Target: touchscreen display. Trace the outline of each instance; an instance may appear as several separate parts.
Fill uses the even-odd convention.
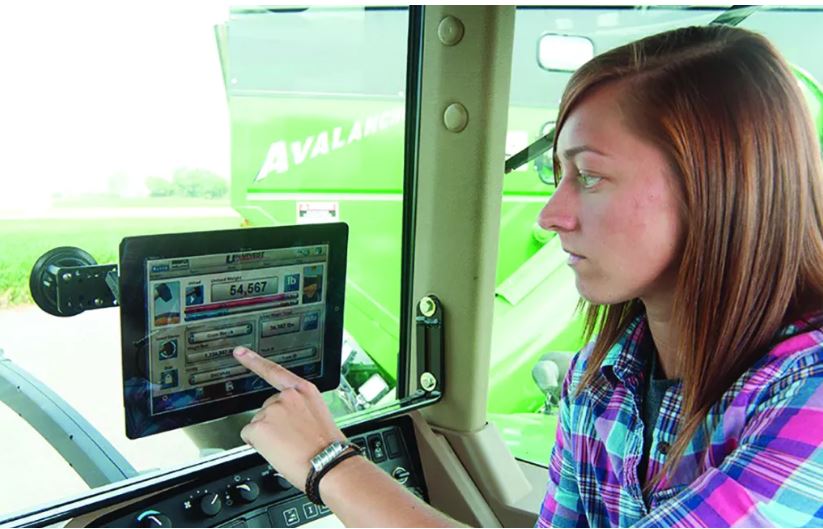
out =
[[[316,384],[322,392],[339,385],[347,234],[346,224],[333,224],[260,228],[125,238],[121,244],[120,286],[124,389],[127,436],[136,438],[259,407],[274,391],[266,382],[240,365],[231,353],[238,346],[246,346]]]
[[[151,413],[157,414],[203,404],[218,399],[269,388],[259,377],[252,375],[233,358],[232,351],[237,346],[248,347],[308,378],[321,373],[325,324],[324,290],[328,251],[328,244],[295,248],[263,250],[243,253],[227,253],[184,258],[146,260],[146,270],[151,301],[148,313],[149,345],[149,375],[152,382]]]

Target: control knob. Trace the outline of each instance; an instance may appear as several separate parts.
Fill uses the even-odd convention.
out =
[[[396,480],[401,484],[405,485],[409,479],[411,473],[402,466],[397,466],[391,473],[392,477]]]
[[[259,486],[253,481],[249,481],[243,483],[237,484],[232,487],[233,496],[245,503],[250,503],[257,499],[260,493]]]
[[[170,518],[158,511],[154,510],[147,510],[138,515],[136,519],[136,527],[171,527],[173,526]]]
[[[200,510],[205,516],[212,517],[219,513],[222,509],[222,501],[218,493],[208,493],[200,498],[199,504]]]
[[[272,490],[278,492],[290,489],[292,486],[284,477],[278,474],[272,473],[266,477],[266,486]]]

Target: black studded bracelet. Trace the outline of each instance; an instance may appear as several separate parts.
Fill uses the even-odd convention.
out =
[[[307,477],[305,487],[305,494],[311,502],[319,506],[325,506],[320,496],[319,487],[321,478],[333,468],[345,460],[363,453],[363,448],[351,443],[347,443],[346,450],[338,455],[326,464],[319,470],[312,467]]]

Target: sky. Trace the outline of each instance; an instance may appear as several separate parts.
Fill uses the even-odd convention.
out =
[[[227,1],[189,0],[125,2],[121,1],[36,2],[0,1],[0,69],[0,178],[3,182],[0,209],[19,206],[21,200],[40,201],[52,193],[74,194],[106,191],[111,174],[118,174],[139,183],[149,176],[170,177],[176,167],[201,167],[229,177],[229,131],[228,114],[213,26],[228,19],[229,5]]]

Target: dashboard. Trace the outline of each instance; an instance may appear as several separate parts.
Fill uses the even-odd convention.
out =
[[[122,502],[124,494],[119,495],[120,504],[106,508],[98,508],[84,516],[76,516],[67,526],[110,527],[287,527],[340,525],[328,508],[315,505],[301,492],[293,487],[256,453],[248,450],[240,458],[191,472],[179,483],[169,486],[171,480],[165,479],[130,491],[129,496],[134,499]],[[352,427],[344,430],[349,439],[364,447],[368,458],[414,494],[428,502],[428,495],[422,471],[411,419],[402,415],[394,419]],[[41,525],[42,520],[32,525]]]

